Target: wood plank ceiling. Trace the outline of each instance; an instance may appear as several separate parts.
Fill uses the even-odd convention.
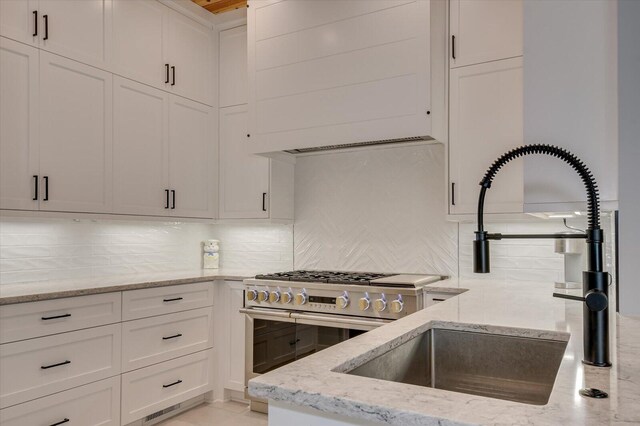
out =
[[[195,3],[212,13],[217,14],[233,10],[244,7],[247,7],[247,0],[191,0]]]

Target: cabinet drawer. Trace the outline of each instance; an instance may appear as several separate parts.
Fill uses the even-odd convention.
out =
[[[121,324],[115,324],[51,336],[0,345],[0,408],[6,407],[74,387],[120,374]]]
[[[157,411],[212,390],[211,366],[212,364],[211,349],[203,351],[134,371],[122,375],[122,424],[127,424]]]
[[[5,409],[0,411],[0,423],[4,426],[45,425],[55,425],[112,426],[120,425],[120,376],[111,378],[86,385]]]
[[[122,359],[123,371],[128,371],[199,351],[212,347],[213,336],[212,329],[212,307],[207,307],[199,309],[142,319],[123,323],[123,346]]]
[[[455,293],[437,293],[435,292],[431,293],[431,292],[426,294],[426,301],[425,306],[428,307],[443,302],[448,299],[452,297],[459,295]]]
[[[161,287],[129,291],[123,292],[123,310],[122,315],[124,321],[129,320],[176,312],[208,306],[212,306],[213,302],[213,285],[209,282]]]
[[[76,297],[41,301],[0,306],[0,343],[4,343],[98,326],[108,324],[120,322],[121,318],[121,292]]]

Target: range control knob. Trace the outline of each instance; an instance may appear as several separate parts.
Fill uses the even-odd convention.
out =
[[[281,299],[282,303],[288,304],[292,302],[293,298],[292,293],[290,292],[284,292],[282,295]]]
[[[280,301],[281,296],[279,291],[273,291],[275,292],[271,292],[269,296],[269,300],[271,303],[275,303],[279,301]]]
[[[391,302],[390,309],[392,313],[398,313],[402,312],[404,305],[404,304],[401,298],[394,300]]]
[[[246,295],[247,300],[250,301],[254,301],[257,299],[258,295],[258,294],[257,290],[247,290]]]
[[[302,305],[306,304],[307,300],[307,296],[305,292],[301,292],[301,293],[296,294],[295,299],[295,304],[298,305]]]
[[[340,296],[336,299],[336,303],[337,305],[340,309],[344,309],[348,307],[350,300],[349,302],[349,298],[347,294],[343,294],[345,295]]]
[[[386,300],[383,298],[379,298],[381,299],[376,299],[374,302],[374,309],[379,312],[382,312],[386,310],[387,304]]]
[[[269,299],[269,291],[265,290],[263,290],[258,293],[258,301],[263,302],[268,301]]]
[[[369,298],[367,297],[363,297],[361,298],[360,298],[358,303],[360,311],[367,311],[370,307],[371,303]]]

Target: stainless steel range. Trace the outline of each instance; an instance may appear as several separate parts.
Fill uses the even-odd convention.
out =
[[[246,314],[245,377],[246,382],[252,378],[380,326],[393,320],[401,318],[424,308],[426,304],[426,294],[424,289],[426,285],[447,278],[439,275],[389,274],[353,272],[299,270],[287,272],[259,275],[254,278],[245,280],[245,308],[241,311]],[[267,412],[266,401],[251,399],[247,393],[253,410]]]

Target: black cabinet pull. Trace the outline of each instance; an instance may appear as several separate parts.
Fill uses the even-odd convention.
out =
[[[178,380],[174,382],[166,385],[163,385],[163,388],[167,388],[178,384],[182,383],[182,380]]]
[[[175,190],[171,190],[172,200],[172,204],[171,209],[175,209],[176,207],[176,192]]]
[[[63,420],[56,423],[49,425],[52,426],[56,426],[66,423],[70,421],[68,418],[67,418],[63,419]]]
[[[32,35],[33,37],[37,37],[38,33],[38,11],[36,10],[33,11],[34,19],[34,31]]]
[[[455,50],[455,35],[452,35],[452,41],[451,46],[452,58],[455,59],[456,59]]]
[[[43,200],[44,201],[48,201],[49,199],[49,178],[48,176],[44,176],[43,179],[44,179],[45,187],[45,194]]]
[[[436,298],[431,299],[435,302],[443,302],[447,299]]]
[[[34,198],[33,196],[32,200],[38,200],[39,195],[38,194],[38,182],[39,178],[38,175],[33,175],[34,183]]]
[[[182,337],[182,334],[180,333],[170,336],[161,338],[164,340],[168,340],[180,337]]]
[[[44,25],[45,29],[44,27],[45,34],[43,38],[43,40],[48,40],[48,15],[44,14],[46,15],[43,15]]]
[[[175,86],[176,82],[176,77],[175,66],[171,66],[172,75],[172,79],[171,86]]]
[[[267,211],[266,204],[266,197],[267,193],[265,192],[263,192],[262,195],[262,211],[266,212]]]
[[[169,69],[170,66],[167,62],[165,65],[166,76],[165,83],[166,84],[170,82],[170,78]]]
[[[59,315],[47,317],[41,317],[41,320],[47,321],[45,320],[51,320],[63,318],[71,317],[71,314],[68,313],[66,314]]]
[[[174,297],[176,298],[163,299],[163,302],[167,303],[168,302],[183,300],[183,297]]]
[[[300,339],[294,339],[296,340],[289,341],[289,345],[291,346],[295,346],[299,341],[300,343]]]
[[[169,209],[170,200],[169,199],[169,189],[165,189],[166,198],[165,209]]]
[[[452,182],[451,185],[451,202],[452,206],[455,206],[455,182]]]
[[[42,366],[41,365],[41,369],[48,369],[69,364],[72,362],[68,360],[62,362],[50,365]]]

